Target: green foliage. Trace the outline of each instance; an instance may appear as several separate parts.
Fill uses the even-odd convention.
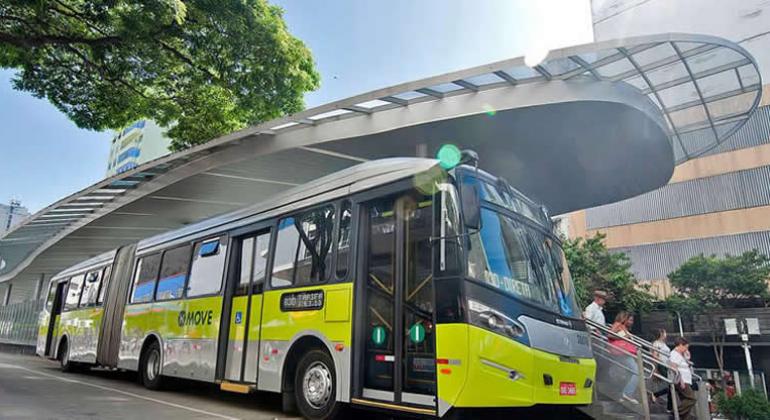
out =
[[[767,285],[767,280],[770,275],[770,258],[756,250],[751,250],[737,256],[726,255],[722,259],[714,255],[709,256],[699,255],[691,258],[669,275],[672,287],[678,292],[667,299],[667,305],[670,310],[686,314],[698,314],[703,313],[711,309],[732,307],[739,300],[749,298],[759,298],[767,301],[770,297]]]
[[[303,109],[303,92],[318,88],[319,80],[310,52],[303,43],[289,34],[279,8],[268,4],[266,0],[47,0],[43,1],[5,0],[0,5],[0,68],[17,69],[14,87],[50,101],[80,127],[97,130],[121,128],[138,119],[149,118],[171,129],[167,132],[173,140],[172,147],[178,150],[205,142],[221,134]]]
[[[746,390],[741,395],[737,395],[732,398],[728,398],[722,393],[717,396],[717,404],[719,411],[725,415],[731,420],[770,420],[770,403],[762,392],[754,390]]]
[[[592,292],[596,289],[601,289],[610,293],[611,297],[606,306],[611,313],[620,310],[630,310],[636,312],[646,312],[651,309],[654,299],[649,292],[649,287],[638,283],[630,269],[631,264],[627,254],[610,252],[603,243],[605,235],[598,234],[588,239],[581,238],[571,239],[564,242],[564,250],[574,282],[579,301],[585,304],[592,300]]]

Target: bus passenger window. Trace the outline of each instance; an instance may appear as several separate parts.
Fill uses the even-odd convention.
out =
[[[151,302],[158,274],[158,270],[160,262],[160,254],[154,254],[140,258],[137,264],[134,281],[133,292],[131,301],[133,303]]]
[[[341,206],[340,222],[338,236],[336,274],[338,279],[344,279],[347,275],[350,251],[350,238],[352,214],[350,201],[344,200]]]
[[[191,249],[191,245],[187,245],[165,251],[163,256],[158,283],[156,290],[156,300],[162,300],[177,299],[182,297],[184,287],[187,277]]]
[[[217,239],[200,242],[195,245],[195,249],[189,281],[187,288],[187,297],[201,296],[214,294],[220,292],[223,275],[226,251],[226,246],[222,237]]]
[[[87,307],[96,305],[96,300],[98,293],[101,277],[101,270],[97,271],[93,271],[88,273],[85,278],[85,283],[83,287],[82,298],[81,297],[80,307]]]
[[[331,254],[335,212],[333,206],[325,206],[307,212],[297,217],[291,217],[283,219],[279,222],[279,229],[276,247],[276,254],[271,282],[272,287],[279,287],[291,285],[301,285],[325,282],[331,277]]]
[[[57,283],[51,281],[50,285],[47,299],[46,304],[46,308],[49,312],[52,309],[54,300],[56,296]]]
[[[252,274],[252,260],[254,249],[253,249],[255,237],[249,237],[244,239],[241,241],[240,260],[240,273],[238,285],[235,292],[235,296],[242,296],[247,294]]]
[[[84,280],[85,274],[80,274],[82,275],[75,276],[71,278],[67,292],[67,297],[65,303],[64,309],[65,311],[77,309],[80,299],[82,289],[82,285]]]
[[[101,285],[97,302],[97,305],[101,305],[104,301],[105,294],[110,282],[111,274],[111,265],[104,268]]]

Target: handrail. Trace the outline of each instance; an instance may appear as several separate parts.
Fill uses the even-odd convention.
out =
[[[652,355],[653,352],[657,352],[652,343],[636,335],[630,333],[626,336],[621,336],[611,330],[608,326],[597,323],[589,319],[585,319],[586,324],[595,329],[597,329],[615,338],[623,340],[642,348],[645,359],[650,359],[655,365],[660,364],[668,365],[666,360],[662,360]],[[701,381],[703,380],[701,376],[697,375],[692,369],[693,364],[690,361],[691,373],[694,379]],[[665,380],[670,383],[673,381],[666,378]],[[663,379],[659,374],[658,376]]]

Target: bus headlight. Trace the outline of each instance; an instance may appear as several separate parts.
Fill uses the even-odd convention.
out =
[[[468,300],[469,316],[471,324],[479,327],[513,339],[528,346],[529,342],[526,329],[523,324],[488,306],[474,300]]]

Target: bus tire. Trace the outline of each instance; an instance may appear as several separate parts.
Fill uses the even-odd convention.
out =
[[[335,418],[340,408],[340,403],[336,401],[336,375],[333,361],[327,352],[317,349],[312,349],[303,355],[298,364],[295,376],[294,391],[297,408],[302,416],[310,420],[323,420]]]
[[[157,340],[153,340],[143,351],[140,359],[139,374],[143,386],[151,390],[161,390],[163,383],[161,372],[161,360],[160,346]]]
[[[69,344],[67,339],[63,339],[60,345],[58,353],[58,357],[60,364],[62,372],[73,372],[77,370],[77,364],[70,359],[70,355]]]

